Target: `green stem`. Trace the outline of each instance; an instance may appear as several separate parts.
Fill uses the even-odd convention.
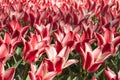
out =
[[[29,68],[30,70],[30,66],[27,62],[25,65],[25,69],[24,72],[22,76],[23,76],[23,80],[26,80],[28,74]]]

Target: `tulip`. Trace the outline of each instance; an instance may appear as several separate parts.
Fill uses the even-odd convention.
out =
[[[112,56],[108,53],[102,53],[102,48],[100,47],[95,48],[92,52],[92,50],[91,46],[87,43],[85,43],[85,50],[79,45],[75,46],[78,47],[76,49],[77,53],[78,51],[79,53],[82,57],[82,65],[83,69],[89,72],[95,72],[100,66],[100,64],[101,66],[103,62],[110,56]]]
[[[22,38],[23,47],[24,45],[23,52],[23,56],[24,60],[30,63],[32,63],[39,59],[43,53],[44,51],[44,47],[46,46],[46,42],[44,41],[42,41],[38,42],[38,39],[36,35],[32,34],[31,33],[30,41],[28,41],[28,42],[23,39]]]
[[[4,70],[4,64],[0,62],[0,72],[1,70],[0,75],[0,80],[13,80],[15,73],[15,68],[10,68],[6,70]]]
[[[103,46],[102,52],[105,53],[103,52],[107,52],[111,54],[117,53],[116,52],[118,48],[119,43],[120,45],[120,36],[119,35],[115,36],[115,35],[110,29],[106,28],[104,28],[104,34],[103,35],[98,33],[95,33],[96,39],[97,37],[98,45],[99,46]]]
[[[104,70],[105,77],[106,75],[107,80],[120,80],[120,70],[117,75],[108,67]]]
[[[78,60],[72,59],[68,60],[69,54],[71,50],[70,50],[69,46],[67,47],[68,46],[63,47],[61,51],[58,53],[57,52],[54,46],[49,46],[45,49],[46,51],[46,52],[48,59],[46,59],[44,60],[48,63],[48,67],[50,71],[56,71],[57,73],[61,73],[63,69],[71,65],[72,64],[74,64],[78,62]]]
[[[50,71],[49,73],[47,66],[49,65],[45,62],[43,61],[45,60],[43,60],[40,66],[36,72],[36,70],[35,65],[31,64],[31,71],[28,72],[28,74],[30,78],[30,80],[52,80],[57,74],[58,73],[54,71]]]

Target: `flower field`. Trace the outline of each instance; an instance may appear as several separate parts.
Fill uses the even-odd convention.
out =
[[[120,80],[120,46],[119,48],[120,40],[120,0],[0,0],[0,80]]]

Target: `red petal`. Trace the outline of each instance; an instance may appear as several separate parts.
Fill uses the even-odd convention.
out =
[[[102,53],[107,53],[107,52],[111,53],[111,49],[112,45],[108,43],[104,45],[103,44]]]
[[[107,67],[107,68],[108,69],[104,70],[104,74],[105,74],[108,80],[113,80],[111,79],[116,80],[116,75],[111,69]]]
[[[58,54],[62,49],[63,48],[61,43],[60,42],[56,40],[56,50]]]
[[[73,15],[74,19],[74,25],[77,25],[78,23],[78,18],[77,14],[74,13]]]
[[[93,54],[92,54],[89,52],[87,52],[86,56],[87,54],[86,58],[86,62],[84,62],[85,64],[85,69],[87,70],[93,65],[94,59]]]
[[[15,69],[14,68],[10,68],[6,70],[4,74],[4,80],[13,80],[15,72]]]
[[[25,37],[25,35],[27,32],[29,28],[29,26],[26,26],[22,28],[21,32],[21,36],[24,37]]]
[[[98,42],[98,46],[99,46],[105,43],[105,41],[102,35],[98,34],[100,33],[95,33],[95,37],[96,37]]]
[[[62,71],[63,58],[57,56],[57,58],[55,66],[56,70],[58,73]]]
[[[66,43],[71,40],[73,36],[73,33],[71,31],[67,33],[63,39],[62,44],[64,45],[68,44]]]
[[[11,42],[11,38],[9,33],[7,32],[6,31],[4,38],[4,43],[7,43],[9,45]]]
[[[94,64],[90,67],[88,71],[90,72],[94,72],[100,67],[101,63],[96,63]]]
[[[37,36],[36,35],[32,35],[30,42],[33,48],[35,48],[35,47],[37,44]]]
[[[24,47],[23,54],[24,59],[25,58],[28,52],[29,51],[33,48],[31,46],[28,42],[23,42]]]
[[[63,68],[65,68],[69,66],[78,62],[80,61],[73,59],[69,59],[71,60],[68,60],[65,64]]]
[[[1,59],[5,58],[8,54],[8,50],[6,45],[4,44],[3,43],[0,47],[0,51],[1,49],[0,54],[0,59]]]
[[[93,52],[94,57],[94,61],[96,61],[99,56],[100,54],[101,56],[101,47],[96,48]]]
[[[29,71],[28,74],[30,78],[30,80],[36,80],[35,75],[33,72]]]
[[[57,53],[55,47],[51,46],[50,46],[45,49],[46,51],[46,52],[48,59],[52,60],[51,61],[55,60]],[[52,56],[51,57],[51,55],[52,55]]]
[[[53,62],[48,59],[45,59],[45,64],[46,62],[48,66],[47,67],[49,72],[54,71],[54,66],[55,66]]]
[[[26,61],[31,63],[35,62],[36,59],[38,59],[38,55],[37,54],[38,50],[35,50],[31,51],[27,54],[25,59]]]
[[[111,30],[110,32],[110,29],[106,29],[104,35],[105,41],[107,42],[111,42],[114,36]]]
[[[55,72],[48,72],[44,77],[44,79],[42,80],[53,80],[53,78],[58,74]]]

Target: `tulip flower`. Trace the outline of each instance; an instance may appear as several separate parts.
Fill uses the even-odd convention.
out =
[[[36,72],[36,70],[35,65],[31,64],[31,71],[28,72],[28,74],[30,78],[30,80],[52,80],[57,74],[58,73],[54,71],[50,71],[49,73],[48,68],[47,66],[49,65],[45,62],[43,61],[45,60],[43,60],[40,66]]]
[[[119,35],[115,36],[115,35],[110,29],[106,28],[104,28],[104,34],[102,35],[98,33],[95,33],[96,39],[97,37],[98,45],[99,46],[103,46],[102,52],[104,53],[106,51],[111,54],[117,53],[116,52],[118,48],[119,43],[120,45],[120,36]]]
[[[52,71],[56,71],[57,73],[61,73],[63,69],[67,67],[72,64],[74,64],[78,62],[78,60],[72,59],[68,60],[69,54],[71,50],[70,50],[69,46],[67,46],[63,47],[61,51],[58,53],[57,52],[54,46],[49,46],[46,48],[46,52],[48,59],[46,59],[46,61],[48,64],[48,70]]]
[[[4,70],[4,64],[0,62],[0,72],[1,70],[0,75],[0,80],[13,80],[14,78],[15,72],[15,68],[10,68],[6,70]]]
[[[23,39],[22,38],[23,47],[24,45],[23,53],[23,57],[27,62],[32,63],[39,59],[42,54],[44,51],[44,47],[46,46],[46,42],[44,41],[40,41],[39,43],[37,36],[33,34],[31,34],[30,41],[28,41],[28,42]]]
[[[89,72],[95,72],[106,59],[110,56],[112,55],[108,53],[102,53],[102,48],[100,47],[95,48],[92,52],[92,50],[91,46],[87,43],[85,43],[85,50],[79,45],[75,46],[78,47],[76,49],[78,53],[79,51],[79,53],[82,57],[82,65],[83,69],[84,69]]]
[[[105,77],[106,75],[107,80],[120,80],[120,72],[119,70],[118,74],[115,74],[108,66],[104,71]]]

